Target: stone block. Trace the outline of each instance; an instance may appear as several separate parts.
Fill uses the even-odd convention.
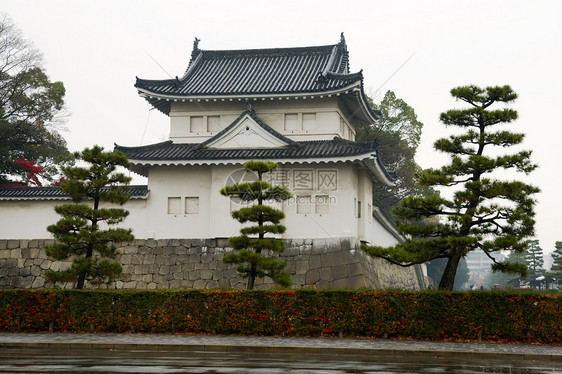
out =
[[[177,255],[171,255],[166,258],[166,265],[175,265],[178,257]]]
[[[150,283],[149,282],[146,286],[146,289],[155,289],[157,288],[157,284],[153,282]]]
[[[125,289],[135,289],[137,284],[137,282],[135,281],[131,281],[127,282],[124,282],[123,287]]]
[[[208,268],[207,264],[205,264],[201,262],[197,262],[193,265],[195,265],[195,270],[203,270]]]
[[[162,247],[163,253],[165,255],[172,255],[176,253],[176,247],[168,246],[164,247]]]
[[[191,271],[193,272],[189,272],[188,280],[195,281],[200,279],[200,272],[196,271]]]
[[[303,287],[305,284],[306,286],[306,276],[307,275],[303,274],[292,275],[292,285],[295,287]]]
[[[206,280],[211,280],[213,276],[213,272],[210,270],[202,270],[201,273],[201,279]]]
[[[0,240],[0,250],[4,250],[7,249],[7,240]]]
[[[188,253],[188,249],[184,246],[174,246],[175,249],[174,253],[177,255],[186,255]]]
[[[121,280],[124,282],[128,282],[132,280],[132,274],[128,273],[126,274],[122,274],[121,276]],[[122,286],[121,288],[123,288]]]
[[[132,254],[131,262],[129,262],[133,265],[141,265],[143,262],[143,255],[135,254],[133,256]]]
[[[317,269],[322,267],[322,259],[321,255],[317,254],[312,254],[314,255],[310,255],[309,260],[309,268],[312,269]]]
[[[136,287],[136,289],[146,289],[147,283],[143,281],[138,281]]]
[[[146,254],[144,258],[143,263],[145,265],[151,265],[155,264],[155,255],[153,254]]]
[[[342,265],[338,266],[334,266],[331,268],[334,280],[335,279],[336,280],[344,278],[346,278],[349,276],[346,265]]]
[[[133,274],[139,275],[142,274],[147,274],[148,272],[148,266],[146,265],[135,265]]]
[[[170,240],[166,239],[159,239],[157,240],[157,244],[156,246],[160,247],[164,247],[169,246]]]
[[[295,265],[295,269],[294,274],[301,275],[303,275],[307,273],[310,267],[309,266],[309,261],[305,261],[304,260],[300,261],[296,261]]]
[[[38,248],[30,248],[30,257],[33,258],[48,258],[45,251]]]
[[[153,275],[151,274],[144,274],[142,277],[142,281],[148,283],[152,282],[153,278]]]
[[[344,265],[343,266],[351,262],[347,252],[339,251],[337,252],[333,252],[324,254],[321,258],[322,267],[328,267]]]
[[[7,245],[7,249],[19,249],[20,247],[20,241],[18,240],[8,240]],[[21,252],[19,252],[19,253],[21,257]]]
[[[159,267],[158,274],[161,275],[166,275],[170,274],[170,267],[165,265],[163,265]]]
[[[224,248],[228,246],[229,244],[229,239],[227,238],[217,238],[216,241],[216,246],[219,247]]]
[[[181,289],[182,288],[192,288],[193,286],[193,281],[190,281],[186,279],[182,279],[180,282]]]
[[[350,276],[363,275],[363,269],[360,263],[352,263],[346,265],[348,274]]]
[[[134,266],[129,264],[127,264],[122,266],[122,273],[125,274],[131,274],[134,270]]]
[[[320,269],[320,279],[324,281],[332,282],[334,280],[333,276],[332,269],[331,267],[324,267]]]
[[[172,272],[172,279],[176,280],[180,280],[184,279],[185,275],[189,273],[178,272],[174,272],[173,274]]]
[[[32,285],[31,283],[31,288],[42,288],[45,284],[45,279],[42,277],[36,277],[33,281]]]
[[[10,257],[18,259],[18,258],[22,258],[21,251],[21,249],[19,248],[15,248],[11,250]],[[12,242],[11,240],[10,242]]]
[[[174,279],[169,282],[169,287],[172,289],[177,289],[181,288],[181,284],[180,280],[176,279]]]
[[[207,282],[201,279],[199,279],[194,282],[193,287],[195,289],[202,289],[206,288],[206,286]]]
[[[333,283],[333,287],[338,288],[363,288],[367,287],[367,284],[365,278],[361,275],[356,275],[358,276],[349,277],[341,279],[335,280]]]
[[[186,272],[193,271],[195,268],[195,264],[193,263],[186,263],[181,265],[181,270],[182,272]]]
[[[157,248],[152,248],[151,253],[157,256],[160,255],[161,255],[165,252],[164,251],[162,247],[155,247]]]
[[[62,266],[62,263],[59,261],[53,261],[50,267],[51,270],[56,271],[60,271]]]
[[[119,262],[123,265],[130,265],[132,260],[132,258],[131,254],[124,254],[119,257]]]
[[[43,261],[40,266],[41,269],[46,270],[50,268],[53,262],[50,260],[43,260]]]
[[[26,259],[30,258],[31,250],[30,248],[22,248],[21,250],[21,254],[22,258]]]
[[[7,249],[1,249],[0,252],[0,258],[4,259],[9,258],[10,258],[10,255],[11,251]],[[6,242],[5,240],[4,242]]]
[[[124,249],[123,253],[126,254],[136,254],[138,251],[138,247],[136,246],[128,245],[130,246],[125,246]]]
[[[157,265],[165,265],[167,260],[167,256],[166,256],[162,254],[155,257],[155,259],[154,263]]]
[[[312,285],[319,281],[320,279],[320,270],[318,269],[312,269],[308,271],[305,276],[305,284],[308,285]]]
[[[154,239],[147,239],[144,244],[149,247],[151,247],[153,248],[158,246],[158,242]]]

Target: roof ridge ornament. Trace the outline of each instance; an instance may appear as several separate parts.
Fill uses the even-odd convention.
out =
[[[200,51],[199,47],[198,46],[200,41],[201,40],[196,37],[194,39],[193,45],[193,49],[191,55],[192,60],[196,58]]]
[[[347,46],[346,45],[346,41],[344,36],[344,32],[341,32],[340,37],[340,44],[344,46],[345,50]]]

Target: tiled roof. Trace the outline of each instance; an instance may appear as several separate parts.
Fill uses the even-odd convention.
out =
[[[62,192],[59,187],[17,187],[15,188],[0,188],[0,200],[70,200],[70,197]],[[146,199],[148,195],[148,186],[144,185],[134,185],[129,186],[132,199]]]
[[[289,95],[313,93],[318,94],[347,92],[365,101],[362,84],[363,76],[361,71],[350,74],[347,48],[343,36],[340,43],[333,45],[293,48],[234,50],[200,50],[196,39],[191,61],[184,75],[180,78],[161,80],[148,80],[137,78],[135,86],[144,97],[155,107],[164,113],[169,114],[172,100],[191,98],[213,98],[279,95]],[[378,114],[373,111],[367,114],[377,118]],[[354,88],[360,88],[357,92]]]
[[[335,137],[331,140],[304,141],[294,142],[291,146],[276,148],[252,148],[230,149],[214,149],[202,147],[200,143],[175,143],[168,141],[152,145],[136,147],[125,147],[116,145],[115,148],[125,153],[131,162],[146,160],[154,161],[159,160],[206,160],[273,159],[277,160],[288,159],[303,159],[328,158],[366,154],[370,152],[375,153],[376,149],[369,143],[359,143]]]

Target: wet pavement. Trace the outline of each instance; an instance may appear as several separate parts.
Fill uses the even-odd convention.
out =
[[[548,345],[477,343],[422,341],[408,341],[332,338],[278,337],[198,335],[122,334],[76,334],[54,333],[49,334],[25,333],[0,333],[0,348],[40,348],[73,349],[88,348],[119,349],[153,351],[244,352],[277,353],[329,354],[340,355],[385,355],[395,357],[434,357],[488,359],[539,360],[543,362],[551,362],[562,363],[562,346]]]
[[[494,373],[529,374],[562,373],[562,346],[510,344],[468,343],[324,338],[190,335],[122,334],[62,334],[0,333],[0,373],[145,373],[191,373],[214,374],[246,373],[255,374],[271,373],[296,374],[450,373],[455,374]]]

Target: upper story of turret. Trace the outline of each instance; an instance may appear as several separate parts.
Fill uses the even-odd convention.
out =
[[[170,139],[175,143],[201,143],[210,139],[233,123],[248,107],[265,123],[275,131],[294,141],[327,140],[339,137],[348,140],[355,140],[356,129],[375,122],[380,114],[370,107],[363,88],[363,72],[349,73],[349,53],[342,33],[340,43],[333,45],[308,47],[240,50],[199,50],[199,40],[195,39],[190,61],[183,76],[165,80],[148,80],[137,78],[135,86],[140,94],[153,106],[170,117]]]

